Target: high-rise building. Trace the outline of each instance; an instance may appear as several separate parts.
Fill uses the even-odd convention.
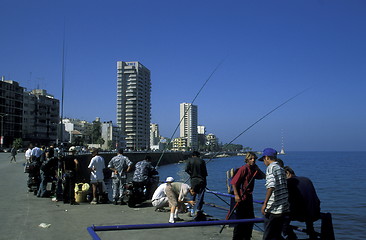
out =
[[[129,62],[117,61],[117,124],[121,130],[121,134],[125,136],[126,146],[129,149],[136,150],[145,149],[149,149],[150,141],[150,130],[151,108],[151,87],[150,70],[138,62]]]
[[[187,139],[187,146],[193,150],[197,150],[198,148],[198,131],[197,133],[198,119],[197,106],[190,103],[181,103],[180,106],[180,119],[183,119],[180,124],[180,137],[183,137]]]

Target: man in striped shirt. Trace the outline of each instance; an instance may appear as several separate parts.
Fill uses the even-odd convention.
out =
[[[263,150],[263,156],[258,160],[263,162],[267,166],[266,173],[266,183],[265,185],[267,190],[264,202],[262,208],[262,214],[265,216],[263,240],[267,240],[282,239],[281,235],[281,231],[284,221],[284,217],[289,211],[288,194],[286,176],[284,169],[279,166],[277,162],[277,151],[271,148],[267,148]]]

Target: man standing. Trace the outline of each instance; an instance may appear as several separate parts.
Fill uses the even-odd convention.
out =
[[[194,207],[196,211],[196,216],[195,220],[202,220],[204,219],[204,215],[202,209],[204,202],[204,197],[205,189],[207,184],[206,177],[208,176],[207,171],[206,164],[204,160],[200,158],[200,153],[197,151],[193,151],[192,156],[192,158],[188,159],[187,165],[186,166],[185,171],[189,174],[190,178],[191,187],[194,193],[193,197],[193,201],[196,201],[197,204]]]
[[[265,199],[261,210],[263,215],[265,216],[264,227],[263,240],[273,239],[278,240],[282,239],[281,233],[284,222],[284,217],[289,213],[288,194],[286,177],[284,169],[280,167],[276,161],[277,159],[277,151],[271,148],[267,148],[263,150],[263,156],[258,160],[263,162],[267,166],[266,173],[266,183],[265,185],[267,189]]]
[[[24,173],[28,173],[29,171],[29,167],[31,156],[32,148],[31,150],[32,146],[33,145],[29,145],[28,149],[25,152],[25,160],[26,160],[24,169]]]
[[[76,155],[76,148],[73,146],[69,148],[69,153],[70,151],[71,155],[65,156],[63,159],[63,170],[64,174],[63,185],[63,202],[66,203],[70,203],[71,205],[75,205],[77,204],[75,200],[75,191],[76,175],[79,168],[79,163],[78,159]]]
[[[240,167],[232,179],[231,183],[233,187],[233,191],[235,196],[236,208],[236,219],[247,219],[254,218],[253,197],[252,193],[254,189],[255,179],[264,179],[265,175],[258,167],[255,163],[257,158],[256,154],[252,152],[247,152],[245,159],[246,164]],[[247,224],[239,224],[234,227],[233,234],[233,240],[239,239],[250,240],[252,235],[253,223],[249,223]]]
[[[131,168],[132,163],[127,156],[123,156],[123,150],[121,147],[118,151],[118,152],[117,156],[113,157],[110,162],[109,161],[108,167],[112,172],[112,178],[113,200],[113,204],[116,206],[119,200],[121,205],[125,203],[123,201],[124,187],[125,182],[126,184],[126,179],[127,177],[126,172],[129,172]]]
[[[10,164],[13,160],[16,164],[16,160],[17,150],[15,146],[14,145],[11,149],[11,157]]]
[[[91,151],[92,155],[92,158],[88,167],[91,173],[90,176],[90,183],[92,184],[93,198],[91,204],[96,204],[98,203],[97,196],[97,191],[99,191],[99,195],[103,193],[103,189],[102,182],[104,178],[103,170],[105,166],[104,158],[98,155],[99,153],[98,149],[92,147]]]
[[[38,146],[38,144],[37,144],[32,148],[31,155],[31,162],[35,162],[36,160],[36,162],[40,161],[41,156],[43,153],[43,152]]]

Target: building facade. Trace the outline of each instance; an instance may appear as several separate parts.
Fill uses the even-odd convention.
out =
[[[150,148],[150,130],[151,108],[151,85],[150,70],[138,62],[129,62],[117,61],[117,124],[121,130],[121,134],[125,136],[126,148],[133,150],[141,150]]]
[[[158,145],[160,141],[159,126],[158,124],[152,123],[150,125],[150,146],[157,145]]]
[[[59,106],[60,108],[59,100],[54,98],[52,95],[48,94],[46,90],[40,89],[36,89],[29,92],[24,92],[23,117],[23,141],[28,142],[37,142],[41,144],[45,144],[56,143],[58,139],[57,131],[59,122]]]
[[[18,85],[20,83],[10,80],[5,80],[5,77],[1,77],[0,86],[0,147],[11,147],[14,140],[18,138],[22,138],[23,112],[23,94],[24,88]]]
[[[19,138],[23,140],[23,144],[25,145],[31,142],[35,143],[44,144],[56,143],[57,138],[57,131],[59,120],[59,100],[48,94],[46,90],[40,89],[36,89],[31,91],[27,91],[16,82],[11,80],[5,80],[5,77],[2,77],[0,83],[0,126],[1,136],[0,140],[2,147],[11,147],[14,140]]]
[[[115,149],[120,148],[120,147],[125,148],[125,144],[123,136],[120,132],[120,128],[117,126],[113,125],[112,121],[107,121],[109,122],[103,122],[101,125],[101,133],[102,137],[104,140],[104,144],[102,145],[102,149],[107,150],[111,150]]]
[[[197,130],[198,122],[198,110],[197,106],[190,103],[181,103],[180,106],[180,119],[182,120],[180,124],[180,137],[182,137],[187,139],[187,146],[192,150],[197,150],[198,148],[198,134]]]
[[[173,139],[172,144],[173,148],[171,149],[174,151],[187,151],[188,149],[187,140],[188,139],[184,137],[181,137]]]

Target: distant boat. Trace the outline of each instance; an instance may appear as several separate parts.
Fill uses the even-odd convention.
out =
[[[286,154],[284,148],[284,142],[283,138],[284,140],[283,135],[283,128],[282,130],[281,144],[282,146],[280,152],[277,154],[281,155],[285,155]]]
[[[285,155],[286,154],[284,148],[282,147],[280,152],[277,154],[281,155]]]

